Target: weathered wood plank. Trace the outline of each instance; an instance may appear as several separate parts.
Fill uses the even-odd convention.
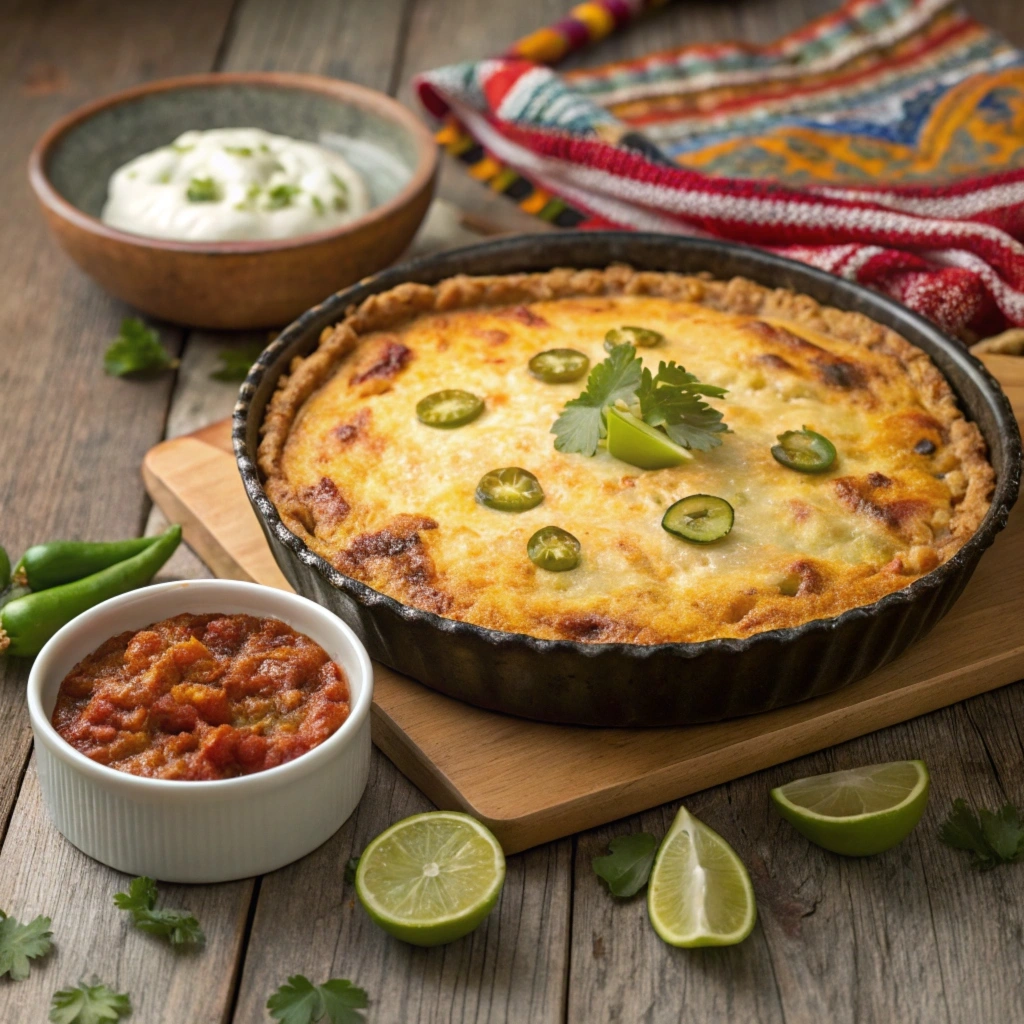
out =
[[[257,1021],[268,996],[293,973],[303,973],[316,983],[331,977],[346,977],[369,992],[372,1020],[440,1024],[444,1022],[560,1022],[565,995],[565,974],[559,952],[567,949],[571,842],[567,840],[509,859],[507,881],[497,910],[476,933],[450,946],[424,950],[393,940],[376,927],[358,904],[352,887],[343,881],[346,862],[387,826],[406,816],[430,809],[432,805],[376,751],[367,792],[351,819],[331,840],[304,860],[263,878],[234,1020],[241,1022]]]

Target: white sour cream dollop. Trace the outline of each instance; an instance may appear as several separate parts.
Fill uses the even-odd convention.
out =
[[[343,157],[318,145],[250,128],[186,131],[170,145],[139,156],[117,170],[111,178],[101,220],[115,228],[150,237],[196,242],[287,238],[328,230],[365,213],[370,207],[370,197],[361,177]]]

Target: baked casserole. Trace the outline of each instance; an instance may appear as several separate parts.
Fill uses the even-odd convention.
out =
[[[405,284],[367,299],[321,337],[316,352],[293,361],[266,411],[258,457],[267,493],[289,530],[341,572],[409,606],[490,629],[547,639],[646,645],[740,637],[836,616],[901,589],[947,560],[974,534],[989,506],[995,479],[980,431],[965,419],[947,382],[924,352],[866,316],[821,305],[810,297],[736,278],[726,281],[612,266],[604,269],[448,279],[436,285]]]

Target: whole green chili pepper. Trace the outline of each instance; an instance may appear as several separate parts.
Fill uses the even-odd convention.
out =
[[[10,581],[11,575],[11,569],[9,557],[5,549],[0,544],[0,591],[4,590]]]
[[[138,554],[98,572],[70,583],[25,595],[0,608],[0,649],[19,656],[34,656],[60,628],[80,614],[105,600],[147,584],[176,549],[181,539],[181,526],[174,525]]]
[[[117,542],[54,541],[32,546],[25,551],[15,569],[15,581],[36,591],[44,590],[83,578],[131,557],[150,547],[156,541],[155,537],[143,537]]]

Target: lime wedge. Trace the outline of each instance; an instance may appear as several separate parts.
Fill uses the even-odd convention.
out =
[[[694,457],[688,450],[674,443],[662,432],[650,426],[629,412],[611,407],[607,408],[607,450],[613,457],[643,469],[658,469],[676,466]]]
[[[756,907],[753,890],[747,871],[733,850],[719,835],[688,813],[685,808],[681,808],[658,851],[648,885],[648,913],[654,929],[667,944],[682,947],[724,946],[739,943],[751,933],[756,919]]]
[[[432,946],[451,942],[473,931],[493,910],[505,879],[505,859],[500,845],[492,833],[472,816],[456,812],[438,811],[419,814],[399,821],[374,839],[360,856],[355,882],[357,895],[371,918],[390,935],[415,945]]]
[[[914,760],[873,765],[795,780],[771,791],[771,797],[780,814],[808,839],[828,850],[848,856],[863,856],[885,851],[902,841],[919,822],[927,802],[930,780],[925,762]]]

